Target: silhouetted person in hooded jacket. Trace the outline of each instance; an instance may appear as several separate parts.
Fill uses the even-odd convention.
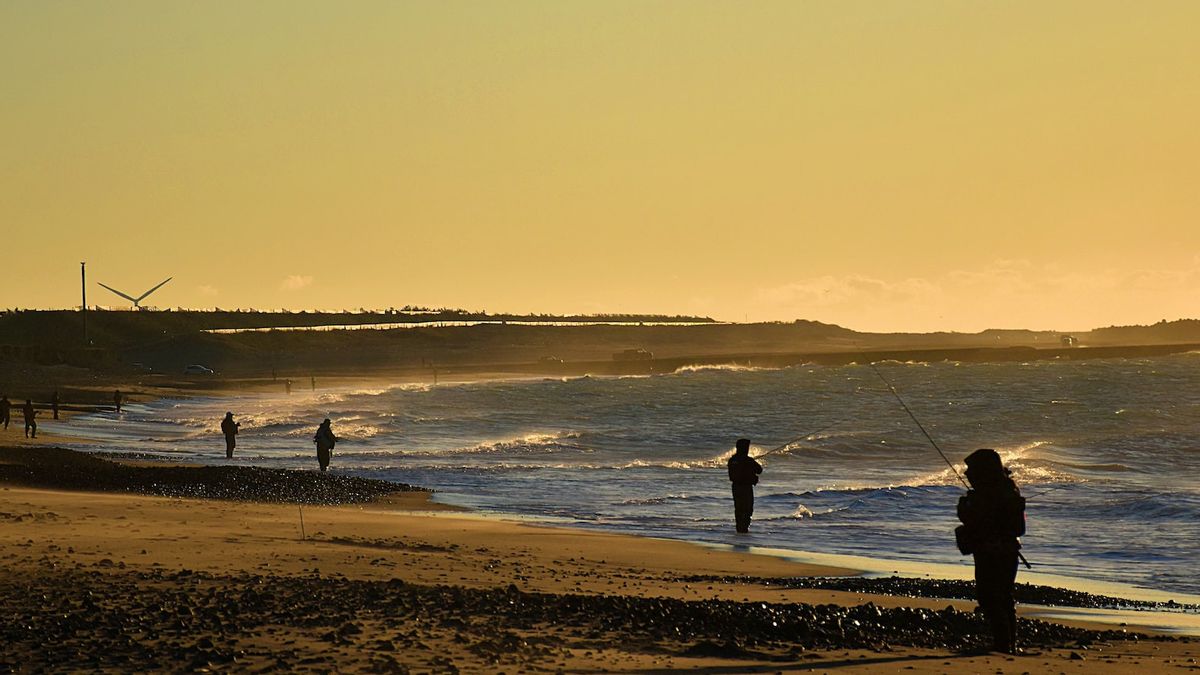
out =
[[[0,397],[0,419],[3,423],[4,429],[7,430],[11,420],[11,407],[13,406],[5,394],[4,396]]]
[[[225,438],[226,446],[227,458],[231,459],[236,445],[236,437],[239,430],[240,424],[234,421],[232,412],[227,412],[221,423],[221,430]]]
[[[25,427],[25,436],[28,437],[36,438],[37,425],[36,420],[37,412],[30,399],[27,399],[22,409]]]
[[[335,445],[338,439],[331,430],[331,421],[327,417],[319,426],[314,438],[314,443],[316,444],[317,456],[321,471],[326,471],[330,462],[331,452]]]
[[[991,628],[994,650],[1006,653],[1016,653],[1016,621],[1014,588],[1018,565],[1019,537],[1025,533],[1024,499],[994,449],[979,449],[966,458],[966,476],[972,488],[958,501],[957,514],[963,524],[955,532],[961,553],[974,555],[977,601]]]
[[[114,391],[113,399],[115,407],[115,413],[122,413],[122,405],[124,398],[122,394],[119,389]]]
[[[732,493],[734,502],[736,529],[738,533],[748,533],[753,512],[754,496],[754,487],[758,482],[758,477],[762,472],[762,466],[754,459],[748,455],[750,440],[742,438],[736,441],[736,447],[734,455],[729,459],[727,464],[729,480],[732,484]]]

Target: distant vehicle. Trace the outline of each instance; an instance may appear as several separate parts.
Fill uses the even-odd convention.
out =
[[[1078,340],[1076,337],[1069,335],[1064,335],[1060,337],[1060,344],[1065,348],[1072,348],[1078,346]]]
[[[635,349],[628,349],[612,354],[613,361],[641,361],[653,359],[653,354],[645,349],[637,348]]]
[[[194,364],[185,367],[184,374],[191,375],[211,375],[215,374],[215,371],[202,365]]]
[[[555,356],[543,356],[538,359],[538,364],[545,364],[556,365],[564,363],[563,359],[559,358]]]

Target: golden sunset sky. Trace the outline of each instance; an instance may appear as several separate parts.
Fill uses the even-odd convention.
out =
[[[89,278],[138,294],[169,275],[176,278],[154,296],[156,306],[329,308],[425,305],[501,311],[699,313],[731,321],[813,319],[865,330],[977,330],[993,326],[1068,330],[1200,315],[1200,2],[913,2],[833,0],[826,2],[305,2],[55,2],[8,0],[0,4],[0,207],[6,307],[68,307],[79,304],[78,262],[88,260]],[[92,283],[90,302],[126,304]]]

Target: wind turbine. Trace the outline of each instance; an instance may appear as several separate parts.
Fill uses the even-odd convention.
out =
[[[132,302],[135,309],[141,309],[140,302],[174,278],[170,277],[155,286],[136,298],[126,294],[118,290],[97,281],[97,284],[119,296]]]

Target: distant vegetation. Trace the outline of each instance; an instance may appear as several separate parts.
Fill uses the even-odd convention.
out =
[[[221,310],[88,310],[87,315],[88,336],[92,346],[104,348],[123,348],[160,342],[164,339],[218,329],[281,328],[335,326],[363,326],[375,324],[488,321],[582,323],[591,322],[648,323],[667,322],[714,323],[710,317],[627,314],[562,315],[540,314],[491,314],[487,312],[445,308],[435,309],[408,306],[398,309],[345,311],[341,312],[304,311],[264,311],[249,309]],[[0,313],[0,344],[19,345],[36,345],[61,349],[83,347],[83,314],[76,310],[11,310]]]
[[[539,372],[569,372],[573,367],[599,373],[614,362],[613,355],[643,349],[661,363],[718,363],[725,359],[744,364],[785,356],[895,350],[1048,349],[1200,343],[1200,320],[1181,320],[1146,326],[1111,327],[1072,333],[1069,341],[1058,331],[990,330],[974,333],[864,333],[811,320],[729,325],[706,317],[622,314],[584,315],[519,315],[410,307],[377,311],[337,312],[294,312],[239,310],[88,311],[89,346],[83,346],[83,315],[78,311],[12,311],[0,313],[0,366],[58,367],[64,364],[90,368],[94,372],[181,373],[188,364],[202,364],[227,377],[289,377],[353,372],[378,375],[387,371],[510,368],[515,364],[538,364]],[[278,328],[361,327],[382,324],[379,330],[272,330]],[[425,328],[388,328],[388,324],[434,324]],[[212,333],[222,329],[266,329],[258,332]]]

